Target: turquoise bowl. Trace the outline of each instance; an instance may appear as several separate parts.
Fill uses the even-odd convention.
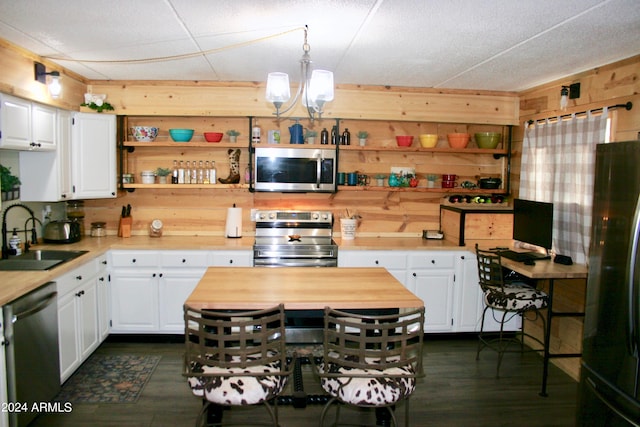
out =
[[[172,139],[176,142],[189,142],[194,134],[194,130],[192,129],[170,129],[169,132]]]

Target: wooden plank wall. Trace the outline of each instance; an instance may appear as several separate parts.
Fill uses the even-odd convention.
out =
[[[614,114],[612,141],[640,140],[640,55],[629,59],[574,75],[521,93],[520,98],[520,123],[533,120],[624,103],[631,101],[634,105],[632,110],[617,109]],[[582,318],[554,318],[552,327],[551,351],[573,353],[581,351],[582,327]],[[554,309],[560,311],[583,311],[586,285],[583,279],[556,281],[555,287]],[[513,158],[512,167],[512,181],[516,195],[519,188],[522,144],[524,137],[524,126],[518,126],[514,132]],[[566,111],[559,110],[560,94],[561,86],[579,82],[581,85],[581,97],[570,101]],[[577,380],[580,373],[580,358],[561,359],[552,359],[554,364],[559,366]],[[541,338],[543,332],[535,324],[526,326]]]

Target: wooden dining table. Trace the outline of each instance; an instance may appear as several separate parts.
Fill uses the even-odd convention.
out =
[[[250,310],[269,308],[282,303],[286,310],[321,310],[328,306],[337,309],[358,309],[417,308],[425,306],[423,301],[408,290],[392,275],[383,267],[369,268],[331,267],[319,268],[297,267],[264,268],[246,267],[210,267],[185,302],[189,306],[197,309]]]

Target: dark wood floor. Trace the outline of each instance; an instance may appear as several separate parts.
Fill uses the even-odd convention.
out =
[[[447,426],[574,426],[577,383],[551,364],[547,398],[538,396],[541,382],[542,360],[536,353],[505,355],[499,380],[495,378],[496,354],[489,350],[482,351],[480,361],[475,361],[476,338],[472,336],[458,337],[436,337],[427,335],[425,345],[425,363],[426,377],[419,383],[411,401],[411,426]],[[189,390],[181,373],[183,345],[179,343],[127,343],[108,340],[97,351],[102,353],[159,354],[163,358],[136,404],[75,404],[71,413],[42,415],[31,424],[35,427],[100,426],[144,427],[151,426],[193,426],[201,403]],[[310,405],[303,409],[286,406],[279,406],[281,426],[312,426],[318,424],[321,405]],[[263,408],[256,408],[250,412],[233,410],[224,412],[227,421],[247,419],[249,427],[266,414]],[[369,422],[368,414],[343,409],[343,416],[357,422]],[[304,388],[310,394],[318,393],[318,387],[305,367]],[[398,407],[399,422],[403,423],[404,407]]]

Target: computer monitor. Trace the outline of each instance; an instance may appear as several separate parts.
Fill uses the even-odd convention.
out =
[[[513,239],[526,243],[542,247],[548,251],[552,248],[553,213],[553,204],[551,203],[520,199],[514,199],[513,208],[513,215],[514,219],[513,230]]]

